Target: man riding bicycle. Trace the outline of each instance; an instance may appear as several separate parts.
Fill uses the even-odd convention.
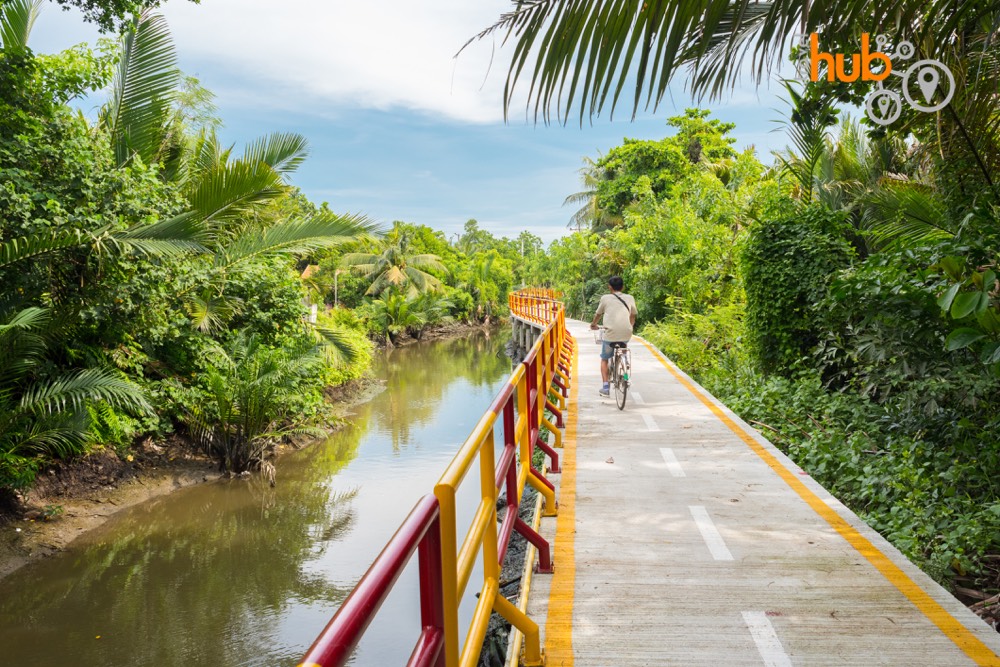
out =
[[[598,329],[598,321],[603,315],[603,324],[605,331],[601,354],[601,372],[603,385],[599,391],[600,396],[610,396],[609,375],[609,360],[613,357],[615,347],[626,347],[632,335],[637,313],[635,301],[632,296],[623,293],[623,279],[618,276],[612,276],[608,282],[610,293],[602,296],[590,327],[592,329]]]

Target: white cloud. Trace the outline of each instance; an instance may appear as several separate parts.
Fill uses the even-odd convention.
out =
[[[164,9],[183,62],[211,62],[214,69],[257,83],[254,90],[259,102],[281,109],[300,104],[383,109],[404,108],[464,121],[489,122],[502,118],[501,100],[507,62],[497,57],[490,68],[492,40],[472,44],[458,59],[453,58],[462,45],[511,6],[508,0],[383,0],[379,2],[359,2],[308,0],[208,0],[199,6],[184,0],[171,0]],[[205,81],[210,89],[223,90],[226,82]]]

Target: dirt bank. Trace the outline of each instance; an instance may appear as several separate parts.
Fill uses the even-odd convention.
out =
[[[30,562],[59,552],[80,535],[101,525],[117,512],[178,489],[219,479],[222,475],[217,464],[186,439],[175,436],[163,441],[148,440],[135,447],[124,460],[111,450],[102,450],[65,464],[53,465],[41,471],[33,488],[21,497],[24,513],[0,515],[0,580]],[[335,404],[337,416],[343,416],[353,407],[369,400],[384,389],[378,380],[364,378],[326,391],[327,398]],[[296,448],[295,444],[278,447],[277,455]]]
[[[41,471],[34,487],[20,499],[26,511],[13,513],[0,507],[0,580],[28,563],[60,551],[80,535],[101,525],[117,512],[184,487],[217,480],[221,475],[216,464],[189,441],[179,436],[161,442],[145,441],[132,451],[130,459],[124,460],[110,450],[100,451],[66,464],[53,465]],[[382,383],[370,377],[325,390],[326,397],[335,407],[335,415],[345,417],[353,407],[368,401],[384,389]],[[422,341],[461,337],[477,331],[494,332],[498,324],[478,325],[455,323],[429,328],[422,337]],[[276,456],[307,444],[310,439],[276,448]],[[417,340],[406,336],[397,345],[415,344]]]
[[[394,347],[401,347],[423,342],[443,339],[464,337],[473,332],[484,332],[488,334],[494,334],[504,322],[501,318],[490,323],[479,323],[473,324],[456,322],[431,326],[424,330],[419,340],[407,334],[399,336],[394,343]]]
[[[129,460],[124,460],[112,451],[102,450],[66,464],[54,465],[42,471],[34,487],[21,498],[26,510],[21,518],[7,516],[0,524],[0,579],[28,563],[60,551],[81,534],[100,525],[117,512],[173,490],[216,479],[220,476],[217,465],[206,457],[193,451],[191,445],[178,437],[156,444],[149,440],[133,450]]]

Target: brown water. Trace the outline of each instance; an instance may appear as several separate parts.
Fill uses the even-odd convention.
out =
[[[509,374],[511,364],[501,351],[507,336],[476,334],[463,339],[436,342],[395,350],[376,362],[375,374],[386,382],[386,391],[355,410],[351,425],[324,441],[280,458],[275,489],[258,481],[222,481],[189,488],[121,513],[101,528],[75,541],[66,552],[24,568],[0,583],[0,666],[295,665],[419,497],[429,491]],[[404,665],[419,632],[415,558],[362,643],[354,665]],[[466,619],[474,605],[474,582],[461,608]],[[475,494],[479,480],[471,478],[462,488]]]

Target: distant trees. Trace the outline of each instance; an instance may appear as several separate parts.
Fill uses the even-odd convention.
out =
[[[370,282],[366,295],[378,295],[391,288],[414,295],[419,292],[440,289],[442,282],[426,270],[434,270],[446,274],[448,270],[437,255],[429,253],[413,253],[409,232],[398,223],[385,238],[375,243],[375,252],[355,252],[344,255],[341,260],[341,265],[357,272]]]

